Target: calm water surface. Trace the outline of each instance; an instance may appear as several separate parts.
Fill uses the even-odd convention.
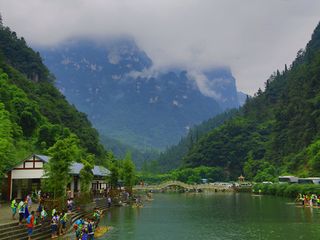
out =
[[[211,194],[154,194],[154,201],[145,204],[144,208],[139,209],[130,207],[124,207],[112,209],[102,220],[101,225],[106,225],[114,227],[108,234],[100,239],[123,240],[193,240],[197,239],[202,240],[233,240],[264,239],[268,240],[279,239],[283,240],[290,239],[320,239],[320,209],[299,208],[289,203],[288,199],[269,196],[253,196],[249,194],[219,193]]]

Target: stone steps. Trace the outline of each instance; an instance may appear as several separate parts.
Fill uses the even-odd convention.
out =
[[[1,231],[0,240],[7,240],[18,239],[22,240],[27,239],[27,229],[26,224],[20,225],[19,226],[17,222],[13,224],[9,224],[1,225]],[[48,220],[42,227],[38,225],[36,226],[35,227],[33,232],[32,239],[42,239],[40,240],[49,239],[51,236],[51,228],[50,223]],[[75,220],[84,215],[84,213],[73,211],[71,217],[71,219],[72,225]]]
[[[18,222],[16,222],[12,223],[4,224],[0,225],[0,240],[27,240],[27,231],[26,224],[20,225],[18,225]],[[42,228],[38,225],[35,227],[33,232],[32,239],[35,240],[41,240],[50,239],[51,237],[51,228],[50,223],[48,220],[42,227]],[[75,209],[71,211],[71,215],[69,223],[70,228],[69,228],[68,232],[72,231],[72,227],[75,221],[80,218],[93,216],[91,212],[85,212]],[[95,201],[97,207],[103,210],[107,209],[107,203],[105,199],[100,199],[96,201]],[[47,218],[49,219],[52,217],[50,216]]]
[[[0,238],[1,240],[1,235],[6,234],[6,233],[11,231],[17,229],[18,225],[19,227],[18,223],[13,223],[15,224],[10,224],[1,226],[0,231],[1,233]],[[24,225],[19,226],[22,228],[23,226]]]
[[[7,234],[3,237],[1,237],[1,240],[5,240],[20,239],[27,239],[27,229],[25,226],[18,230],[19,231],[10,232],[10,234]],[[42,234],[46,234],[50,233],[50,225],[48,224],[42,228],[39,227],[41,226],[38,226],[34,229],[32,237],[38,237],[44,235]]]
[[[40,236],[34,237],[36,236],[32,236],[32,240],[40,240],[51,239],[51,229],[49,232]],[[26,238],[22,240],[27,240],[27,238]]]
[[[2,230],[8,228],[8,227],[17,226],[18,224],[18,222],[13,222],[15,223],[1,224],[0,226],[0,230],[2,233]]]

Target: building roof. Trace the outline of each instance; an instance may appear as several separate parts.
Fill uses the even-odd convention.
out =
[[[108,169],[102,166],[97,166],[95,165],[92,171],[94,176],[98,176],[102,177],[110,175],[111,173]],[[71,165],[71,169],[70,174],[75,175],[79,175],[80,171],[83,167],[83,165],[84,164],[75,162]],[[50,159],[50,157],[45,155],[34,154],[34,156],[35,156],[41,160],[46,163],[48,163]]]
[[[94,166],[93,170],[92,171],[94,176],[100,176],[102,177],[110,175],[112,173],[109,170],[101,166]],[[81,163],[73,163],[71,167],[71,169],[70,174],[74,175],[78,175],[83,167],[83,164]]]
[[[47,163],[49,162],[50,157],[45,155],[34,154],[34,156],[38,157],[39,159]]]

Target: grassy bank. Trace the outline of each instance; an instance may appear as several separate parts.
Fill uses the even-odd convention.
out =
[[[255,184],[253,187],[253,191],[257,193],[261,190],[261,193],[264,194],[279,196],[288,197],[296,197],[299,193],[303,194],[307,194],[311,193],[315,194],[320,195],[320,185],[308,184]]]

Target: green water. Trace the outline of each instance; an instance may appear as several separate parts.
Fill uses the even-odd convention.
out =
[[[284,240],[289,239],[320,239],[320,209],[300,208],[290,204],[288,199],[269,196],[255,197],[249,194],[216,193],[214,194],[154,194],[154,201],[145,204],[144,208],[139,209],[128,207],[114,208],[105,216],[101,223],[103,225],[113,226],[113,228],[108,234],[100,239],[125,240],[169,240],[173,239],[182,240],[196,239],[203,240],[220,240],[265,239],[267,240],[278,239]]]

